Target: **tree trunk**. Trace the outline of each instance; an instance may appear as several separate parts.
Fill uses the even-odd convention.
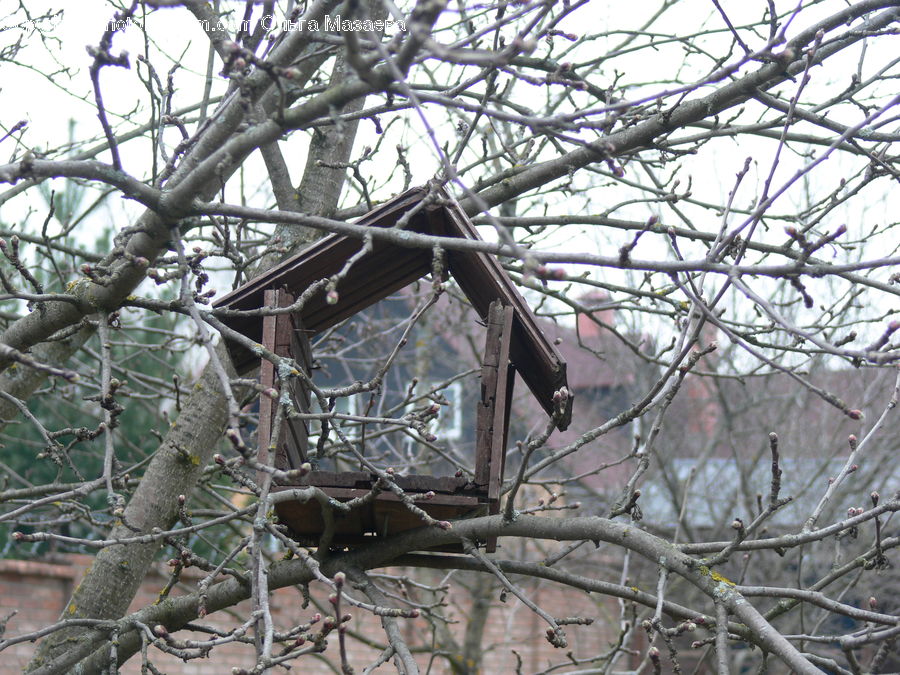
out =
[[[194,387],[193,393],[156,453],[124,512],[121,523],[114,527],[109,538],[127,537],[151,532],[155,528],[168,529],[177,521],[178,495],[190,493],[221,438],[227,415],[227,406],[220,382],[213,368],[207,367]],[[60,619],[88,618],[108,619],[121,617],[126,611],[160,548],[159,542],[108,546],[101,550],[77,586]],[[79,638],[86,630],[82,627],[72,627],[55,632],[41,642],[28,670],[32,670],[72,648],[77,648]]]
[[[176,522],[178,495],[190,495],[203,469],[211,460],[227,421],[227,398],[212,366],[207,366],[195,387],[194,391],[154,457],[124,512],[123,521],[139,531],[118,524],[111,533],[110,538],[133,536],[138,533],[149,533],[153,528],[168,529]],[[160,543],[113,545],[102,550],[77,587],[61,618],[119,618],[125,613],[159,550]],[[315,215],[330,215],[336,208],[346,172],[321,166],[321,160],[335,165],[349,161],[357,126],[356,122],[344,126],[342,130],[330,129],[311,145],[307,168],[298,191]],[[85,635],[84,627],[73,627],[55,632],[42,641],[28,669],[33,670],[77,645],[79,635]],[[297,246],[313,241],[316,236],[305,229],[281,226],[277,235]],[[340,59],[331,82],[339,82],[348,76]],[[280,255],[265,256],[258,271],[277,263]],[[357,111],[364,105],[364,98],[350,103],[342,112]],[[278,161],[277,147],[269,147],[270,160]],[[218,351],[223,362],[231,364],[221,345]]]

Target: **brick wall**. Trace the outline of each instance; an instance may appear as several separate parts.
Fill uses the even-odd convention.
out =
[[[511,595],[501,604],[498,592],[492,593],[492,605],[484,636],[484,672],[514,672],[516,663],[513,649],[521,656],[524,671],[535,671],[565,660],[567,650],[579,657],[600,653],[608,648],[611,637],[604,620],[618,611],[607,601],[564,590],[552,584],[528,589],[529,597],[554,616],[591,616],[599,621],[591,626],[570,626],[566,628],[570,644],[566,650],[555,650],[543,639],[547,625]],[[9,638],[39,629],[57,621],[73,587],[90,563],[89,556],[69,556],[54,563],[0,559],[0,620],[15,610],[17,614],[9,620],[4,638]],[[252,645],[234,643],[217,647],[210,658],[192,660],[186,663],[151,648],[149,657],[159,670],[170,675],[228,675],[233,667],[251,667],[254,662]],[[361,609],[348,608],[354,618],[349,625],[351,635],[361,636],[363,641],[348,636],[349,661],[358,673],[375,660],[386,642],[378,619]],[[277,630],[309,620],[316,608],[301,609],[302,598],[298,589],[286,588],[272,594],[271,602]],[[426,647],[416,656],[424,671],[431,659],[431,631],[429,621],[424,616],[400,621],[409,643]],[[449,629],[460,643],[471,604],[471,596],[464,591],[455,590],[448,595],[449,606],[444,609]],[[22,673],[34,650],[34,644],[25,641],[0,652],[0,675],[17,675]],[[329,640],[329,649],[324,655],[307,657],[302,661],[304,673],[334,673],[333,664],[340,664],[335,634]],[[202,624],[228,630],[240,625],[249,613],[248,604],[243,603],[235,608],[208,616]],[[136,609],[152,603],[166,582],[161,570],[157,570],[147,579],[133,605]],[[133,675],[141,672],[139,656],[135,656],[120,671],[125,674]],[[435,658],[430,671],[433,675],[450,672],[444,660]],[[313,586],[314,597],[327,598],[326,588]],[[393,665],[384,665],[377,672],[395,672]],[[436,571],[431,578],[439,583],[445,573]],[[177,638],[186,639],[190,634],[180,631]],[[412,578],[419,578],[420,572],[411,572]],[[405,571],[392,570],[392,574],[402,575]],[[173,596],[185,592],[175,588]],[[196,633],[198,639],[209,638]]]

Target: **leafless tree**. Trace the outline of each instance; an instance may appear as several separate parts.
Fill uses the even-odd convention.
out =
[[[1,616],[0,651],[38,639],[29,673],[110,672],[132,657],[151,673],[160,654],[211,659],[228,643],[248,643],[251,657],[234,672],[272,673],[283,665],[328,663],[336,673],[388,664],[401,672],[474,672],[489,648],[484,627],[497,597],[538,618],[544,665],[516,663],[509,645],[493,646],[520,672],[563,673],[765,671],[864,673],[899,669],[895,511],[900,507],[895,410],[898,396],[897,287],[898,76],[896,0],[719,3],[715,0],[486,2],[106,0],[83,4],[21,1],[3,6],[0,58],[4,71],[0,180],[0,409],[3,449],[0,522],[7,557],[89,550],[95,560],[57,623],[36,631],[17,630],[15,617]],[[352,226],[353,220],[402,190],[421,184],[450,191],[486,236],[479,249],[498,258],[544,323],[578,359],[573,430],[552,434],[526,417],[513,425],[501,512],[444,524],[424,519],[421,528],[351,549],[299,545],[271,516],[270,467],[255,464],[256,380],[235,374],[219,336],[225,315],[209,302],[331,231],[427,247],[437,258],[464,245],[444,237],[410,237]],[[464,305],[454,287],[425,284],[397,302],[403,309],[318,341],[316,359],[333,364],[310,423],[335,430],[334,448],[372,434],[396,476],[432,461],[466,461],[442,428],[423,426],[449,397],[454,381],[477,388],[477,355],[425,392],[409,379],[430,347],[403,347],[410,332],[446,329],[450,310],[432,297],[438,292]],[[162,597],[181,581],[193,585],[163,602],[128,610],[152,566],[168,558],[172,573]],[[389,366],[408,397],[398,408],[378,407],[376,370]],[[596,604],[565,617],[538,599],[546,586]],[[268,603],[274,590],[294,585],[303,608],[288,626]],[[609,643],[590,653],[569,647],[589,625]],[[352,640],[368,641],[382,656],[365,664],[348,655]],[[249,598],[251,609],[212,626],[210,619]],[[458,355],[476,341],[460,326]],[[454,545],[465,555],[416,553]],[[499,536],[495,555],[475,545]],[[453,605],[469,620],[450,623]],[[352,394],[365,405],[341,409]]]

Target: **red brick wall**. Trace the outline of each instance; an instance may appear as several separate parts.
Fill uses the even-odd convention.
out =
[[[0,560],[0,619],[5,619],[14,611],[18,612],[8,621],[4,638],[25,634],[54,623],[58,620],[63,605],[72,589],[74,566],[50,564],[13,560]],[[34,646],[26,641],[0,652],[0,674],[7,675],[23,672]]]
[[[543,638],[547,625],[511,595],[501,604],[495,591],[483,644],[485,652],[484,672],[514,672],[515,660],[512,649],[519,653],[526,671],[544,668],[550,663],[564,661],[566,652],[572,650],[579,657],[601,653],[609,644],[610,634],[602,619],[616,612],[608,602],[551,585],[528,590],[529,597],[551,614],[557,616],[587,615],[599,621],[592,626],[570,626],[566,628],[570,644],[566,650],[555,650]],[[16,611],[8,623],[5,638],[21,635],[49,625],[57,621],[73,587],[91,561],[88,556],[70,556],[61,564],[0,559],[0,619]],[[253,646],[233,643],[216,648],[210,658],[192,660],[186,663],[151,648],[150,657],[156,667],[169,675],[218,675],[230,673],[233,667],[253,667]],[[271,600],[277,630],[308,620],[316,610],[301,608],[302,599],[297,589],[287,588],[273,594]],[[34,644],[25,642],[0,652],[0,675],[17,675],[22,673],[34,650]],[[356,608],[347,608],[354,618],[348,626],[366,639],[383,646],[385,640],[378,618]],[[449,595],[450,605],[443,611],[452,622],[450,628],[460,642],[471,599],[464,592],[454,591]],[[334,633],[323,656],[304,657],[302,673],[334,673],[328,663],[339,664],[337,637]],[[349,661],[358,673],[375,660],[381,648],[348,638]],[[228,612],[219,612],[206,618],[202,623],[230,630],[240,625],[248,614],[247,602]],[[430,645],[430,625],[424,617],[400,621],[410,643]],[[162,574],[154,573],[146,581],[134,603],[133,610],[152,603],[166,581]],[[126,675],[140,674],[140,657],[135,655],[121,671]],[[436,658],[430,670],[434,674],[449,672],[445,661]],[[432,654],[427,650],[416,655],[424,671]],[[327,598],[327,591],[314,585],[312,591],[318,598]],[[377,672],[395,672],[393,665],[385,665]],[[177,633],[179,639],[187,639],[188,633]]]

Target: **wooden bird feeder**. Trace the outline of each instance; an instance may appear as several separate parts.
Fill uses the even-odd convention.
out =
[[[433,491],[435,497],[415,504],[438,521],[499,512],[514,376],[517,371],[548,415],[558,414],[557,427],[563,431],[571,421],[571,396],[561,405],[553,395],[567,385],[566,366],[553,344],[546,339],[529,307],[495,259],[483,252],[446,250],[446,267],[487,327],[481,377],[481,394],[476,413],[474,477],[417,475],[393,476],[393,481],[406,494],[414,496]],[[338,302],[329,302],[323,289],[311,295],[297,312],[264,316],[247,314],[227,316],[223,323],[278,355],[291,358],[309,374],[313,361],[308,337],[326,330],[433,271],[433,249],[402,246],[373,237],[370,252],[360,257],[338,281]],[[216,308],[237,310],[286,307],[315,283],[338,274],[363,246],[360,238],[333,233],[217,301]],[[431,193],[425,187],[409,190],[370,212],[358,224],[370,227],[397,228],[428,235],[480,240],[476,230],[454,199],[442,189]],[[346,514],[336,512],[333,545],[349,546],[424,525],[421,519],[393,491],[380,491],[376,498]],[[261,462],[268,462],[268,447],[276,447],[274,467],[284,470],[296,469],[307,460],[309,432],[303,420],[286,416],[280,429],[272,429],[278,402],[261,395],[257,443]],[[333,499],[344,502],[369,494],[378,477],[370,472],[312,471],[292,484],[273,484],[272,492],[313,485]],[[231,340],[228,349],[239,374],[259,368],[262,388],[286,386],[294,407],[300,413],[309,413],[309,394],[296,376],[279,383],[272,363]],[[276,507],[278,517],[301,542],[314,543],[326,528],[319,502],[281,501]]]

